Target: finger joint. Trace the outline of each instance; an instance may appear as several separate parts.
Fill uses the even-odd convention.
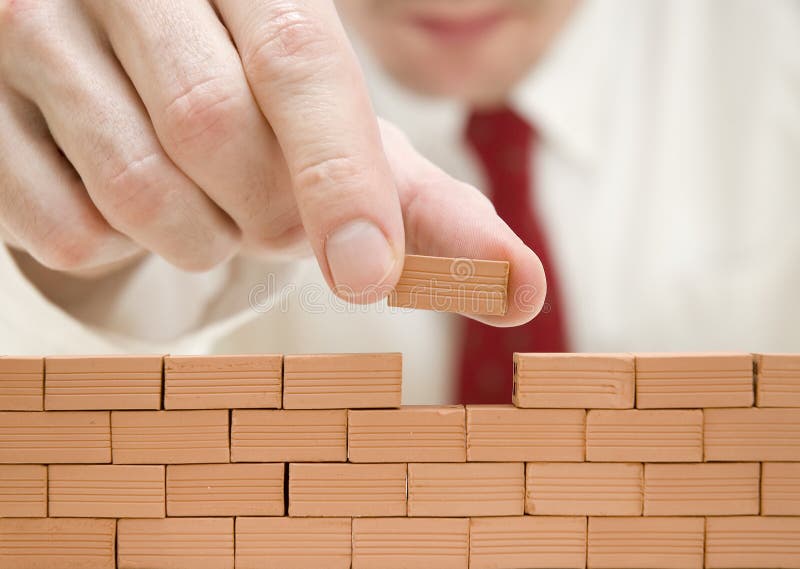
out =
[[[234,88],[229,85],[238,85],[237,81],[214,77],[193,84],[181,90],[165,107],[163,113],[163,126],[166,134],[173,147],[180,150],[184,147],[208,151],[218,147],[231,138],[240,129],[244,114],[243,105],[245,98],[244,89]]]
[[[322,22],[315,16],[293,7],[276,10],[276,14],[256,30],[257,39],[243,53],[242,60],[248,74],[256,83],[273,83],[285,77],[292,77],[300,73],[306,73],[311,69],[318,69],[332,62],[332,57],[337,48],[335,40]]]

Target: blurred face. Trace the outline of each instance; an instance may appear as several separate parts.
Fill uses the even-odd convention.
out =
[[[578,0],[337,0],[337,5],[343,18],[372,49],[385,68],[400,82],[420,92],[431,95],[453,97],[473,105],[491,105],[502,101],[516,82],[520,80],[538,60],[561,28]]]

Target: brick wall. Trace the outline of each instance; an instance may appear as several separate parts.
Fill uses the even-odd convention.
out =
[[[163,569],[435,568],[439,569],[800,567],[800,356],[733,354],[515,355],[513,406],[400,407],[402,363],[400,354],[351,355],[170,357],[152,356],[0,358],[0,568]]]

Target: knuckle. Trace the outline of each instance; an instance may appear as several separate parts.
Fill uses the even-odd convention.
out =
[[[244,67],[251,79],[257,82],[271,82],[290,72],[297,73],[301,68],[297,65],[303,62],[307,65],[313,62],[324,64],[329,61],[336,47],[335,40],[326,28],[325,24],[314,15],[295,7],[276,7],[273,17],[262,24],[257,31],[257,38],[242,55]]]
[[[371,187],[374,183],[374,170],[352,157],[335,157],[316,162],[303,168],[295,177],[295,189],[298,199],[312,218],[335,218],[362,209],[365,204],[358,201],[370,193]]]
[[[45,4],[34,0],[0,0],[0,61],[5,68],[19,64],[19,58],[36,54],[37,58],[46,62],[58,57],[51,45],[51,29],[47,24],[47,19],[42,12]]]
[[[55,223],[32,244],[31,254],[42,264],[51,269],[61,271],[75,271],[96,265],[96,260],[112,239],[112,231],[98,222],[85,221],[76,223]]]
[[[314,161],[300,166],[295,176],[295,182],[298,191],[305,192],[310,191],[314,192],[321,191],[335,187],[344,187],[350,185],[355,185],[365,182],[365,167],[352,157],[346,156],[337,156]]]
[[[236,247],[236,239],[222,224],[218,226],[211,224],[198,205],[188,198],[184,187],[170,186],[168,182],[171,165],[165,155],[158,150],[132,160],[119,160],[109,167],[110,174],[103,186],[102,212],[109,224],[124,233],[137,234],[152,234],[143,243],[163,256],[174,265],[186,271],[197,272],[207,271],[224,261]]]
[[[112,225],[120,229],[127,229],[148,224],[158,220],[165,205],[163,194],[152,190],[162,175],[163,157],[156,151],[134,159],[110,158],[108,168],[109,173],[103,186],[105,201],[104,213]]]
[[[37,6],[42,4],[34,0],[0,0],[0,30],[5,31],[15,29],[21,26],[25,26],[34,19],[34,16],[38,13]]]
[[[246,95],[243,88],[238,88],[238,82],[218,77],[196,83],[184,89],[164,108],[163,123],[166,135],[175,148],[180,149],[186,146],[193,149],[212,150],[211,145],[218,146],[231,138],[242,126],[243,119],[246,115],[245,107]]]

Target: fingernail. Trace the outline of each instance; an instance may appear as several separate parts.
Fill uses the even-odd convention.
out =
[[[378,290],[394,267],[396,260],[394,252],[383,233],[377,226],[367,220],[356,220],[343,225],[329,236],[326,243],[326,256],[335,285],[337,294],[345,298],[356,300],[357,299],[376,302],[385,296],[385,291]],[[375,298],[363,298],[368,294]]]

